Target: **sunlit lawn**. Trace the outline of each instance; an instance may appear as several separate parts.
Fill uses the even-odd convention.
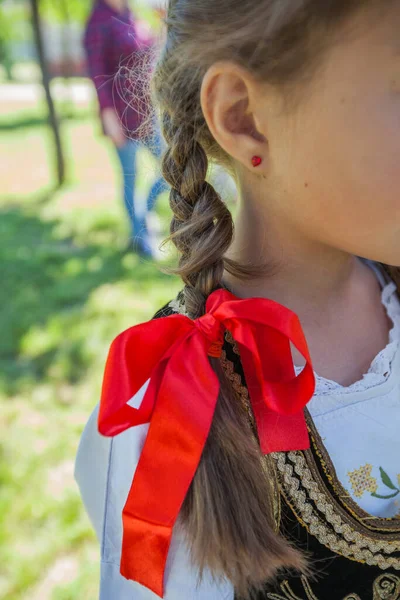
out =
[[[110,341],[121,329],[148,318],[179,289],[179,282],[161,273],[158,267],[140,260],[131,252],[124,252],[128,238],[128,228],[119,196],[118,172],[112,151],[97,134],[97,124],[86,117],[64,124],[70,164],[69,182],[62,191],[53,192],[49,171],[49,146],[44,124],[34,124],[0,130],[0,259],[1,271],[0,352],[0,417],[2,434],[0,440],[0,597],[12,600],[67,600],[81,598],[93,600],[98,597],[98,548],[88,520],[83,511],[73,479],[73,462],[80,434],[89,413],[98,400],[102,368]],[[0,125],[29,117],[29,106],[23,114],[16,107],[1,105]],[[144,190],[153,176],[154,162],[143,152],[141,185]],[[166,200],[163,196],[160,205],[161,214],[166,214]]]

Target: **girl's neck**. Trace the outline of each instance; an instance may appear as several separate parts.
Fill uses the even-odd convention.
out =
[[[228,289],[239,297],[265,297],[280,303],[295,312],[299,318],[306,337],[315,370],[320,375],[344,385],[348,385],[359,380],[368,369],[373,359],[388,344],[388,333],[391,323],[382,304],[380,285],[374,273],[365,263],[355,256],[305,239],[297,232],[291,231],[288,224],[283,228],[275,227],[271,214],[268,223],[258,215],[254,220],[249,213],[241,214],[239,209],[238,224],[230,256],[239,262],[256,265],[263,262],[271,266],[267,273],[248,281],[236,278],[227,273],[224,282]],[[304,366],[304,359],[296,349],[292,347],[294,365]]]
[[[240,297],[264,297],[274,300],[296,312],[304,323],[322,322],[328,313],[333,314],[353,297],[355,287],[375,285],[369,268],[354,255],[306,238],[298,231],[290,230],[290,223],[282,223],[281,217],[274,220],[273,214],[265,218],[257,210],[252,214],[247,203],[245,212],[240,207],[235,229],[235,237],[229,256],[242,264],[259,265],[265,263],[267,271],[250,280],[241,280],[226,273],[224,281],[229,290]]]

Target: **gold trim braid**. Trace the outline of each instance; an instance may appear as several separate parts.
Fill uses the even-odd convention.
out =
[[[276,453],[272,455],[277,465],[277,469],[280,475],[281,488],[284,495],[298,519],[317,540],[334,552],[355,561],[377,566],[382,569],[393,568],[400,571],[400,556],[389,556],[400,551],[400,539],[375,539],[377,535],[367,531],[357,524],[351,523],[350,518],[344,518],[340,515],[335,502],[333,498],[327,495],[314,479],[306,461],[305,453],[300,452]]]

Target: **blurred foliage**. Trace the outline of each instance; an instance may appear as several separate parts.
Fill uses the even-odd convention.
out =
[[[128,225],[122,204],[114,154],[106,141],[94,138],[98,123],[82,118],[65,123],[66,143],[73,167],[68,185],[56,192],[45,164],[49,149],[45,127],[39,123],[1,130],[3,143],[0,148],[0,178],[7,193],[0,198],[0,258],[2,269],[0,328],[2,333],[0,347],[0,424],[5,435],[0,439],[0,597],[12,600],[96,600],[98,596],[98,546],[73,480],[73,463],[83,426],[99,397],[103,365],[110,342],[121,330],[148,318],[178,291],[180,282],[163,274],[155,264],[144,261],[125,249],[128,241]],[[140,156],[140,191],[143,195],[155,175],[155,165],[149,153],[143,151]],[[0,117],[0,124],[20,120],[21,112],[12,107]],[[166,231],[168,223],[166,198],[162,197],[157,208]]]
[[[11,40],[19,40],[23,39],[23,32],[19,24],[28,18],[28,14],[27,5],[21,4],[22,3],[11,4],[4,0],[0,0],[0,20],[1,24],[0,31],[0,40],[7,42]]]
[[[28,6],[24,3],[19,2],[11,3],[4,0],[0,0],[0,64],[4,65],[9,79],[12,79],[12,71],[13,57],[11,47],[11,42],[16,42],[31,37]]]
[[[93,3],[93,0],[59,0],[55,3],[54,0],[40,0],[40,9],[42,17],[50,21],[62,22],[69,21],[84,23],[89,13]]]
[[[20,95],[17,102],[2,98],[0,104],[0,182],[0,260],[2,267],[0,326],[2,333],[0,344],[0,425],[5,433],[0,440],[0,598],[12,600],[96,600],[98,596],[98,545],[73,480],[73,464],[82,429],[99,396],[103,367],[110,341],[122,330],[149,317],[178,291],[181,282],[163,274],[157,265],[141,260],[127,248],[129,228],[121,199],[121,185],[115,154],[104,138],[95,139],[100,125],[89,117],[89,103],[81,103],[74,108],[75,119],[64,119],[62,95],[55,94],[64,129],[66,149],[71,167],[67,184],[57,192],[48,164],[52,157],[44,100],[38,95],[32,97],[27,86],[27,96]],[[0,0],[0,9],[15,10],[14,35],[31,35],[30,15],[25,2]],[[139,156],[139,192],[143,198],[155,175],[155,162],[144,149]],[[158,211],[166,233],[168,226],[168,209],[165,197],[159,202]],[[52,1],[43,0],[43,11],[51,10]],[[76,0],[77,11],[86,4],[85,0]],[[9,87],[22,92],[23,84]],[[141,16],[152,15],[146,7]]]
[[[40,8],[42,17],[48,20],[63,23],[70,21],[85,23],[93,4],[94,0],[57,0],[57,3],[52,0],[40,0]],[[148,21],[153,25],[157,25],[157,18],[151,3],[146,2],[146,0],[131,0],[129,3],[132,9],[139,17]]]

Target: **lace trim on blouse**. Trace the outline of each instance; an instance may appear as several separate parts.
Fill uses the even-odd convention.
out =
[[[391,372],[391,365],[398,349],[400,338],[400,302],[396,292],[397,288],[395,283],[391,281],[385,285],[382,290],[382,303],[386,310],[389,317],[393,321],[393,326],[389,333],[389,340],[387,346],[379,352],[372,362],[368,371],[361,379],[348,386],[344,386],[336,382],[323,377],[315,373],[316,381],[316,388],[315,395],[320,396],[332,394],[347,394],[364,390],[374,387],[383,383],[387,380]],[[303,367],[295,366],[296,375],[302,371]]]

